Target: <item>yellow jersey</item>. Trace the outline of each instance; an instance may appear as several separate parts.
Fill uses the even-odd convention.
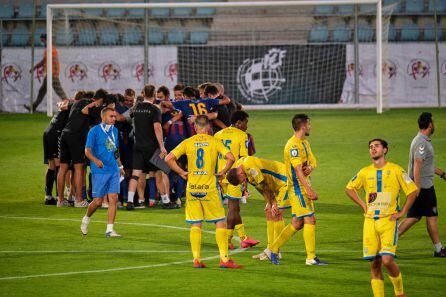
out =
[[[248,182],[259,190],[263,190],[262,183],[263,181],[267,188],[277,195],[284,186],[286,186],[287,182],[285,166],[284,164],[280,162],[263,159],[256,157],[252,156],[248,156],[240,159],[236,162],[236,167],[242,165],[243,171],[246,174]]]
[[[287,142],[284,149],[284,162],[286,170],[287,183],[289,191],[293,191],[295,195],[300,197],[306,193],[305,189],[300,183],[298,179],[295,167],[299,165],[305,166],[309,165],[314,168],[318,167],[317,166],[317,162],[315,157],[310,147],[310,145],[307,139],[302,140],[293,135]]]
[[[230,127],[225,128],[215,134],[214,137],[220,140],[225,147],[234,155],[235,161],[242,157],[248,156],[248,138],[247,133],[235,127],[230,126]],[[226,161],[223,154],[219,154],[218,161],[218,171],[221,171],[226,165]],[[226,181],[226,178],[223,180]]]
[[[215,171],[218,157],[218,154],[225,156],[229,151],[220,141],[211,135],[203,134],[197,134],[180,143],[171,153],[178,159],[185,154],[187,155],[188,165],[188,178],[186,191],[190,193],[194,192],[198,194],[210,192],[217,190],[217,180],[215,175]]]
[[[389,216],[399,211],[399,197],[400,189],[402,189],[407,196],[417,190],[417,187],[407,173],[399,166],[388,161],[385,166],[381,168],[377,168],[372,164],[361,169],[350,181],[346,187],[357,192],[361,189],[364,189],[367,208],[366,217],[376,219]]]

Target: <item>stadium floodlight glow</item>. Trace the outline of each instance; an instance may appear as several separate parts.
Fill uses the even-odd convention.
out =
[[[52,117],[53,113],[52,70],[52,65],[53,27],[53,20],[54,12],[58,10],[71,9],[145,9],[160,9],[165,8],[169,9],[182,8],[226,8],[230,9],[241,8],[272,8],[280,8],[306,6],[317,6],[358,5],[365,4],[376,5],[376,65],[381,65],[383,60],[382,41],[383,36],[382,33],[382,7],[381,0],[305,0],[303,1],[275,1],[233,2],[198,2],[176,3],[99,3],[77,4],[47,4],[47,11],[47,91],[47,114]],[[383,76],[381,71],[376,71],[376,107],[377,113],[382,113],[383,109]],[[296,103],[293,108],[300,107]],[[269,105],[273,109],[275,106]],[[381,67],[376,66],[379,70]]]

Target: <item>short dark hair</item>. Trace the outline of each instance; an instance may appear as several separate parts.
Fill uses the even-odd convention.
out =
[[[197,88],[199,90],[205,90],[206,87],[212,84],[209,82],[205,82],[203,83],[198,85]]]
[[[205,96],[211,95],[215,95],[219,93],[219,92],[216,86],[212,85],[212,84],[205,86],[204,92]]]
[[[195,99],[196,97],[196,90],[191,86],[186,86],[183,90],[183,96],[187,97],[188,98]]]
[[[124,95],[120,94],[122,93],[118,93],[114,95],[116,96],[118,102],[120,103],[124,103],[125,102],[125,98]]]
[[[238,178],[237,172],[237,168],[233,168],[229,170],[226,175],[226,179],[227,179],[229,183],[235,186],[239,185],[240,183],[239,179]]]
[[[186,87],[182,84],[178,84],[174,86],[173,91],[184,91],[182,90]]]
[[[143,102],[144,101],[144,97],[142,96],[137,96],[136,98],[136,102]]]
[[[157,93],[161,92],[162,93],[164,94],[162,95],[169,97],[170,93],[169,89],[167,87],[163,85],[164,86],[160,86],[157,90]]]
[[[155,94],[155,86],[153,85],[148,84],[144,86],[143,91],[144,96],[148,98],[153,98]]]
[[[106,107],[102,109],[101,112],[101,117],[102,117],[104,116],[106,112],[111,111],[115,111],[115,109],[110,107]]]
[[[308,115],[304,114],[297,114],[293,117],[292,122],[292,126],[294,130],[295,131],[299,131],[303,125],[307,123],[309,119],[310,119]]]
[[[429,124],[433,122],[432,117],[432,113],[428,112],[422,112],[419,117],[418,119],[418,123],[419,129],[423,130],[428,128],[429,126]]]
[[[101,88],[101,89],[96,90],[96,92],[94,94],[93,98],[94,100],[105,99],[106,95],[107,95],[107,91]]]
[[[115,103],[115,105],[118,101],[118,99],[116,95],[111,93],[106,95],[103,101],[104,104],[107,105]]]
[[[94,95],[94,92],[92,91],[89,91],[85,92],[84,98],[88,99],[92,99]]]
[[[379,138],[377,138],[370,140],[368,143],[369,147],[371,143],[376,141],[380,142],[380,143],[383,147],[384,148],[388,150],[388,142],[384,140]]]
[[[86,92],[82,90],[80,90],[76,92],[74,98],[74,100],[78,101],[79,100],[84,99],[85,97]]]
[[[244,111],[238,110],[234,112],[231,117],[231,124],[233,125],[237,123],[239,121],[244,121],[249,118],[249,114]]]
[[[129,88],[125,90],[124,95],[129,96],[135,96],[135,91],[132,89]]]

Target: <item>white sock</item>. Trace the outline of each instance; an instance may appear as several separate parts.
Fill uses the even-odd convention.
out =
[[[145,203],[145,199],[141,199],[143,200],[138,200],[139,204],[144,204]]]
[[[132,203],[134,202],[134,198],[135,192],[128,192],[128,199],[127,201]]]
[[[442,242],[437,242],[439,243],[434,244],[435,251],[438,253],[440,252],[443,247],[441,243]]]
[[[89,217],[85,215],[82,220],[83,222],[88,224],[90,221],[90,217]]]
[[[167,194],[163,194],[165,195],[161,195],[161,197],[162,203],[163,203],[165,204],[170,202],[169,195]]]
[[[114,231],[113,230],[113,228],[114,224],[107,224],[107,226],[106,233]]]

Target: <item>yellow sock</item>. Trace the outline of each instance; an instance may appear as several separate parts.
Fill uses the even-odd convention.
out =
[[[283,219],[280,221],[275,221],[274,224],[274,239],[278,238],[280,234],[285,227],[285,223]]]
[[[227,229],[227,233],[228,243],[231,243],[233,237],[234,229]]]
[[[229,258],[228,257],[228,252],[227,229],[219,228],[217,228],[216,231],[216,240],[218,247],[220,255],[220,257],[223,262],[227,262]]]
[[[269,250],[271,245],[274,241],[275,237],[275,222],[273,221],[267,220],[267,247]]]
[[[247,239],[246,238],[247,236],[246,235],[244,227],[244,224],[237,224],[239,225],[235,225],[235,230],[236,230],[238,235],[241,240]]]
[[[200,260],[201,242],[201,228],[200,228],[196,226],[192,226],[190,230],[190,240],[192,252],[194,260]]]
[[[270,250],[274,253],[278,253],[279,250],[281,246],[283,246],[297,231],[292,224],[288,224],[282,231],[278,237],[277,237],[272,245]]]
[[[317,226],[310,224],[304,224],[303,231],[303,237],[305,244],[307,255],[307,259],[310,260],[314,259],[316,257],[315,248],[315,227]]]
[[[393,285],[395,294],[396,296],[405,294],[404,293],[403,286],[402,274],[401,273],[396,277],[391,277],[389,274],[389,279],[390,279]]]
[[[384,297],[384,281],[380,279],[373,279],[372,278],[371,283],[373,294],[374,297]]]

